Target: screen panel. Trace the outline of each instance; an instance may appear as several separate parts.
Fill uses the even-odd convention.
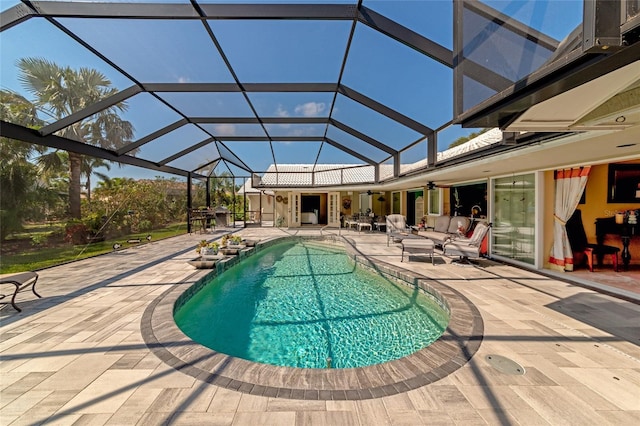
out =
[[[552,0],[493,0],[475,1],[463,0],[455,3],[454,50],[454,66],[455,80],[454,85],[455,107],[454,114],[456,118],[500,92],[525,79],[534,72],[552,63],[572,50],[580,47],[582,39],[583,1],[579,0],[556,1]]]

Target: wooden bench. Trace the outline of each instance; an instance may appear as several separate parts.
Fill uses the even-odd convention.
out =
[[[25,272],[17,274],[4,276],[0,277],[0,284],[13,284],[15,287],[11,300],[11,305],[19,312],[23,311],[15,304],[15,299],[18,293],[30,287],[31,287],[32,292],[39,298],[43,297],[36,292],[35,287],[38,278],[38,274],[34,272]],[[0,299],[3,299],[9,295],[0,294]]]

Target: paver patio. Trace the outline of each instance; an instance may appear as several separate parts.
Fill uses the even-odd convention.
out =
[[[196,256],[193,250],[202,235],[186,235],[40,271],[39,299],[29,292],[18,295],[19,314],[9,304],[0,308],[0,425],[67,424],[118,425],[193,424],[238,425],[304,425],[535,424],[624,425],[640,424],[640,305],[500,263],[483,260],[480,267],[460,267],[436,253],[435,266],[428,258],[400,263],[400,246],[387,247],[384,234],[347,231],[342,234],[351,239],[362,253],[400,268],[407,267],[458,291],[473,302],[482,316],[484,335],[478,350],[469,362],[446,377],[416,389],[385,397],[360,400],[306,400],[259,396],[212,385],[177,370],[161,361],[144,342],[143,314],[162,294],[178,284],[185,287],[207,273],[185,263]],[[525,368],[525,375],[504,374],[488,362],[487,355],[507,357]],[[275,228],[246,228],[237,233],[260,239],[275,235],[320,233],[316,230],[285,231]]]

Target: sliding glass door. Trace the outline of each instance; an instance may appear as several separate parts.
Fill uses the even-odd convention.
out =
[[[493,179],[494,209],[492,235],[492,254],[502,256],[530,264],[534,264],[535,260],[535,174],[530,174]]]

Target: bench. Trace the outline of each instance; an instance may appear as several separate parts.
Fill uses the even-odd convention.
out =
[[[15,299],[18,293],[30,287],[31,287],[32,292],[39,298],[43,297],[36,292],[35,287],[38,277],[37,273],[33,272],[25,272],[17,274],[0,277],[0,284],[13,284],[15,287],[11,301],[12,306],[19,312],[23,311],[15,304]],[[3,299],[9,295],[0,294],[0,299]]]

